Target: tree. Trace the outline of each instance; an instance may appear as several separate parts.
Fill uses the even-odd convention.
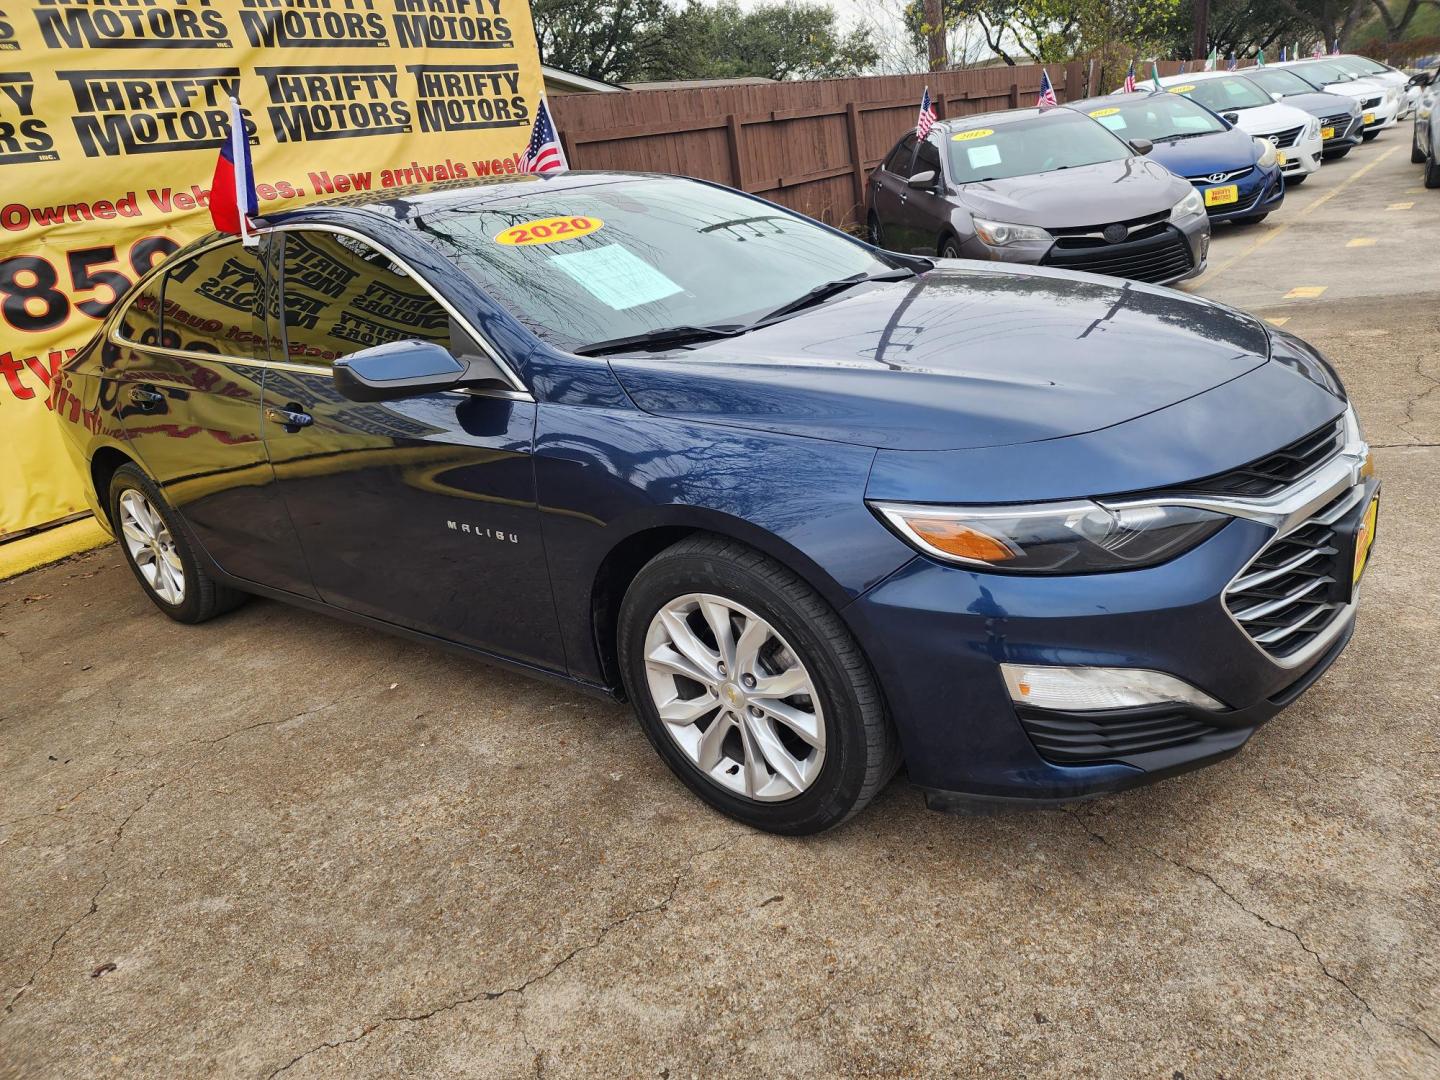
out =
[[[663,0],[532,0],[532,12],[542,59],[545,63],[592,78],[609,81],[625,81],[635,78],[652,64],[658,30],[671,12]]]
[[[1419,10],[1425,6],[1440,6],[1440,0],[1370,0],[1384,26],[1387,40],[1394,41],[1402,38]]]
[[[761,4],[745,12],[732,0],[709,6],[690,0],[684,8],[670,12],[657,30],[644,79],[726,78],[756,76],[780,80],[845,77],[858,74],[876,64],[880,56],[863,31],[841,32],[834,10],[826,4],[792,2]]]

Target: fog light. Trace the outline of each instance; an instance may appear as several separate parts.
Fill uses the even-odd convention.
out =
[[[1001,670],[1009,693],[1015,703],[1034,707],[1064,711],[1081,711],[1128,708],[1170,703],[1186,704],[1212,711],[1225,709],[1220,702],[1182,680],[1164,673],[1144,669],[1124,668],[1038,666],[1001,664]]]

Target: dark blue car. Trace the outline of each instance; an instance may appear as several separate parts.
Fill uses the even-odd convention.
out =
[[[1201,104],[1183,96],[1160,90],[1092,98],[1068,104],[1069,108],[1089,115],[1128,141],[1145,140],[1154,144],[1149,156],[1175,174],[1190,181],[1204,198],[1211,223],[1256,224],[1282,205],[1286,189],[1274,146],[1233,126]]]
[[[1319,677],[1349,640],[1377,507],[1367,448],[1339,380],[1315,350],[1245,314],[1161,288],[1057,270],[895,256],[753,196],[674,177],[572,172],[303,208],[263,222],[255,248],[216,234],[184,248],[136,283],[55,381],[52,405],[93,498],[148,595],[172,619],[199,623],[256,594],[307,606],[631,702],[655,747],[687,786],[728,815],[778,833],[811,833],[846,819],[881,789],[902,762],[933,801],[1073,799],[1128,787],[1226,757]],[[230,688],[253,669],[197,673]]]

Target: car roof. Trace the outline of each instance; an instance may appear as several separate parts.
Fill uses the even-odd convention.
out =
[[[1131,92],[1118,91],[1110,94],[1093,96],[1089,98],[1065,103],[1065,107],[1077,111],[1088,111],[1092,106],[1131,103],[1151,97],[1162,95],[1168,98],[1172,96],[1167,93],[1162,89],[1152,89],[1146,88]]]
[[[1224,77],[1244,77],[1248,72],[1239,70],[1235,71],[1202,71],[1161,77],[1160,86],[1174,85],[1178,83],[1204,81]]]
[[[357,193],[316,200],[294,208],[263,215],[263,225],[270,227],[320,219],[333,220],[336,211],[371,214],[402,224],[420,211],[435,213],[484,204],[528,193],[577,189],[624,181],[685,179],[657,173],[577,170],[544,175],[523,174],[438,181],[390,188],[380,192]]]
[[[1062,106],[1048,106],[1023,108],[964,116],[937,122],[936,127],[948,132],[971,130],[982,126],[997,127],[1050,114],[1063,114],[1068,111]]]

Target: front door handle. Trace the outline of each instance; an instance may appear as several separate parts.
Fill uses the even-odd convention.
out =
[[[136,410],[143,413],[156,412],[165,400],[164,395],[147,386],[136,386],[131,388],[128,393],[129,401]]]
[[[267,420],[280,426],[288,433],[298,433],[301,429],[313,425],[313,417],[303,410],[303,406],[293,402],[287,404],[284,408],[274,407],[267,407],[265,413]]]

